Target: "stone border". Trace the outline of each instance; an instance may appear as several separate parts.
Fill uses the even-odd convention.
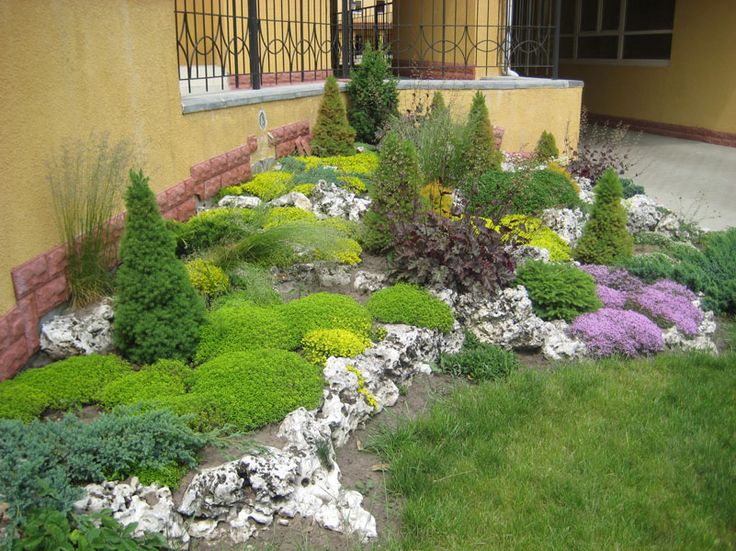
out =
[[[295,152],[301,155],[311,155],[311,145],[310,147],[311,135],[308,120],[303,120],[273,130],[269,132],[269,144],[275,147],[275,158],[281,158],[287,156]]]

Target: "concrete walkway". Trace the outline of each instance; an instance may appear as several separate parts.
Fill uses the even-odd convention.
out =
[[[722,146],[643,133],[634,149],[634,157],[638,161],[633,168],[631,177],[645,188],[646,193],[665,206],[708,229],[715,230],[736,226],[736,148]]]

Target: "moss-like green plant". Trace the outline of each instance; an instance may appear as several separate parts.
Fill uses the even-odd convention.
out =
[[[324,366],[326,361],[330,356],[341,357],[354,357],[361,353],[370,346],[371,342],[368,338],[343,329],[321,329],[308,332],[303,338],[301,344],[305,358],[310,362],[316,365]]]
[[[206,261],[202,259],[195,259],[186,263],[187,273],[190,281],[194,287],[203,297],[207,303],[230,290],[231,283],[229,277],[223,270],[211,262]]]
[[[600,308],[602,304],[596,293],[596,286],[594,278],[582,270],[568,264],[548,263],[537,261],[529,261],[518,268],[515,283],[526,287],[536,315],[545,320],[561,319],[571,321],[581,314],[594,311]]]
[[[567,169],[558,163],[554,161],[549,161],[546,166],[546,170],[552,172],[558,173],[565,177],[568,182],[575,192],[578,194],[580,193],[580,188],[578,184]]]
[[[349,238],[340,237],[335,240],[333,250],[325,253],[318,249],[314,253],[315,260],[319,260],[336,261],[342,264],[349,265],[355,265],[362,262],[361,256],[362,248],[358,242]]]
[[[356,136],[356,131],[349,124],[345,107],[342,100],[336,78],[331,75],[325,80],[324,93],[317,115],[317,119],[312,132],[311,147],[314,154],[320,157],[326,157],[338,155],[349,155],[355,152],[353,144]]]
[[[286,193],[293,179],[293,175],[286,172],[278,171],[267,171],[255,175],[253,179],[235,188],[241,191],[235,195],[241,195],[245,194],[254,195],[265,201],[269,201]]]
[[[216,428],[229,424],[240,430],[254,430],[268,423],[281,420],[286,414],[300,407],[311,409],[317,408],[322,398],[323,381],[320,368],[309,363],[296,353],[280,350],[253,350],[246,352],[239,352],[222,355],[197,368],[195,380],[188,394],[172,398],[162,403],[181,413],[194,413],[197,417],[194,423],[197,428],[204,430]]]
[[[296,207],[275,207],[268,210],[265,221],[264,228],[269,228],[297,221],[316,221],[316,215],[312,212],[307,211]]]
[[[195,351],[199,336],[199,329],[204,320],[204,305],[191,284],[183,264],[176,258],[174,237],[166,228],[158,208],[155,197],[142,173],[130,171],[131,184],[126,193],[127,218],[120,250],[121,264],[116,277],[115,315],[113,334],[115,346],[134,363],[151,363],[160,358],[189,359]]]
[[[303,298],[291,301],[283,305],[276,307],[289,322],[291,329],[301,338],[309,332],[318,329],[345,329],[361,336],[368,336],[371,330],[373,319],[367,309],[349,296],[329,293],[316,293]]]
[[[226,353],[239,352],[262,348],[292,350],[297,348],[302,335],[287,320],[277,308],[263,308],[245,304],[234,306],[225,306],[209,313],[206,324],[202,327],[202,337],[194,359],[199,363],[206,361]]]
[[[571,260],[572,251],[567,243],[557,234],[552,230],[546,227],[540,219],[523,215],[508,215],[502,218],[499,226],[493,225],[491,221],[486,225],[498,231],[504,232],[502,240],[506,242],[513,240],[519,243],[548,250],[550,254],[550,260],[554,262],[565,262]]]
[[[357,392],[363,396],[367,404],[373,408],[377,410],[379,404],[376,398],[368,389],[365,384],[365,379],[362,373],[359,369],[351,365],[346,366],[346,371],[350,372],[356,376],[358,383]]]
[[[607,169],[595,186],[595,200],[590,218],[584,227],[583,234],[576,247],[575,255],[578,260],[591,264],[612,264],[623,261],[633,254],[633,240],[627,229],[627,214],[621,202],[622,196],[622,188],[619,178],[612,169]]]
[[[317,185],[313,183],[308,183],[306,184],[300,184],[293,187],[291,191],[294,192],[301,193],[307,197],[310,197],[314,188]]]
[[[559,157],[559,152],[554,135],[545,130],[541,134],[535,149],[535,156],[538,161],[543,162]]]
[[[479,91],[474,95],[467,121],[465,132],[460,149],[459,161],[462,165],[466,180],[474,181],[482,175],[492,170],[500,170],[502,155],[496,147],[488,110],[483,93]]]
[[[107,384],[132,372],[130,365],[117,356],[90,355],[73,357],[50,364],[44,367],[26,370],[11,380],[0,383],[0,417],[20,419],[26,421],[37,416],[47,409],[66,410],[70,408],[98,402],[100,390]]]
[[[373,175],[379,166],[379,157],[375,152],[369,151],[349,156],[315,157],[313,156],[297,158],[304,162],[306,170],[310,170],[324,166],[332,166],[336,168],[339,173],[367,176]]]
[[[194,371],[181,361],[173,360],[161,360],[153,365],[143,367],[140,371],[130,373],[105,385],[99,395],[98,402],[108,409],[121,405],[133,405],[146,402],[154,404],[158,401],[169,397],[183,395],[186,391],[186,383],[191,381],[194,375]]]
[[[366,230],[363,243],[369,250],[380,251],[390,248],[393,243],[393,227],[397,224],[410,221],[416,212],[419,195],[419,187],[421,180],[415,149],[413,143],[403,139],[395,132],[388,134],[382,143],[379,166],[374,176],[374,184],[371,193],[372,202],[371,207],[364,220]]]
[[[432,329],[437,329],[446,333],[451,331],[455,320],[451,308],[441,300],[433,296],[427,290],[405,283],[400,283],[391,287],[385,288],[373,293],[366,304],[366,308],[379,321],[386,323],[399,323]]]
[[[367,190],[366,184],[364,182],[360,177],[354,176],[340,176],[339,179],[340,184],[346,189],[354,193],[359,194],[365,193]]]
[[[383,49],[374,49],[368,42],[363,52],[361,64],[354,68],[351,72],[351,78],[347,91],[349,102],[348,110],[350,123],[357,132],[357,137],[359,141],[371,144],[377,143],[377,134],[385,125],[391,117],[398,114],[398,101],[397,80],[392,74],[390,64],[387,56]]]

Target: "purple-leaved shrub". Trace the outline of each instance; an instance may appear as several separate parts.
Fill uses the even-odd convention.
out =
[[[630,357],[653,354],[662,350],[664,346],[662,331],[657,325],[645,316],[634,311],[612,308],[603,308],[598,311],[581,315],[573,322],[570,333],[581,338],[586,344],[591,355],[601,357],[617,354],[621,354]]]

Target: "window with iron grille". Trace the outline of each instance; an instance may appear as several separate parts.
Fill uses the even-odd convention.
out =
[[[674,24],[675,0],[562,0],[562,13],[560,29],[560,58],[568,60],[581,60],[603,62],[642,62],[665,63],[670,59]]]

